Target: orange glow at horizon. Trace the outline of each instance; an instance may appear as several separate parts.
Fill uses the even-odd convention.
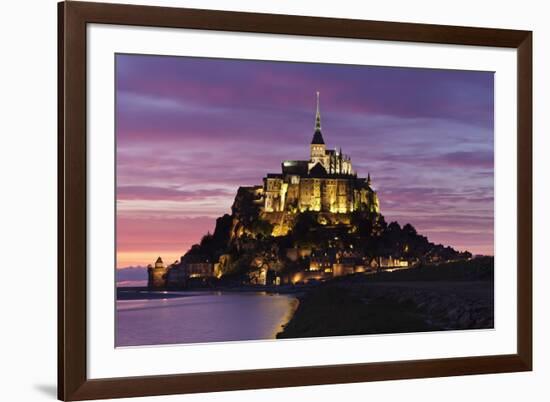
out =
[[[116,269],[120,269],[128,267],[146,266],[149,264],[154,264],[157,258],[160,256],[165,264],[166,265],[172,264],[174,261],[179,260],[181,256],[186,253],[179,250],[162,250],[158,251],[117,251]]]

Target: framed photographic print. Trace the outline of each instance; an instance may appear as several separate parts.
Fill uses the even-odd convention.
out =
[[[532,368],[532,154],[532,33],[524,31],[217,11],[72,2],[59,3],[59,399],[76,400],[521,371]]]

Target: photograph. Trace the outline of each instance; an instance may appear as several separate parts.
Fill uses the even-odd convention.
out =
[[[116,257],[115,347],[122,347],[240,341],[279,341],[292,338],[376,335],[438,331],[493,330],[494,322],[494,71],[482,71],[234,59],[116,53],[115,63]]]

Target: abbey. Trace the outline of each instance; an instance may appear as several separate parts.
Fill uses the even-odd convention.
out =
[[[306,220],[311,218],[337,241],[337,231],[343,228],[350,233],[356,229],[358,219],[377,223],[381,216],[378,196],[371,186],[370,174],[365,178],[358,177],[352,166],[351,158],[339,150],[327,149],[321,130],[321,119],[319,103],[318,91],[314,131],[310,146],[310,156],[308,160],[287,160],[282,163],[281,173],[269,173],[263,179],[263,185],[239,187],[230,214],[217,219],[214,233],[206,236],[177,261],[167,267],[159,257],[154,266],[149,266],[149,288],[182,287],[191,281],[221,278],[225,273],[239,271],[241,264],[247,264],[251,283],[267,283],[267,271],[277,266],[283,266],[290,261],[306,264],[295,279],[279,275],[279,279],[286,283],[306,280],[310,278],[320,279],[395,265],[402,267],[404,262],[375,256],[366,256],[359,250],[347,250],[328,249],[320,244],[294,247],[273,255],[262,246],[262,238],[277,250],[279,246],[276,239],[288,235],[302,217]]]
[[[282,173],[269,173],[263,180],[263,187],[260,191],[263,196],[263,209],[264,215],[276,212],[288,212],[292,213],[309,211],[345,214],[356,211],[366,211],[379,214],[379,202],[376,192],[372,189],[370,175],[366,178],[359,178],[353,169],[350,157],[342,153],[341,149],[327,149],[321,130],[321,118],[319,104],[319,92],[317,92],[317,103],[314,134],[310,146],[310,160],[287,160],[282,163]]]

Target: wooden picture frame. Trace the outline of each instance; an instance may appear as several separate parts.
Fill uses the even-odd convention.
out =
[[[62,400],[76,400],[282,387],[490,373],[532,371],[532,32],[525,31],[325,18],[142,6],[75,2],[71,1],[58,4],[58,127],[59,133],[58,158],[58,397]],[[86,279],[87,245],[86,68],[86,26],[90,23],[280,34],[313,36],[497,47],[517,49],[517,155],[518,159],[517,232],[517,354],[389,362],[256,370],[102,379],[87,379],[87,295]]]

